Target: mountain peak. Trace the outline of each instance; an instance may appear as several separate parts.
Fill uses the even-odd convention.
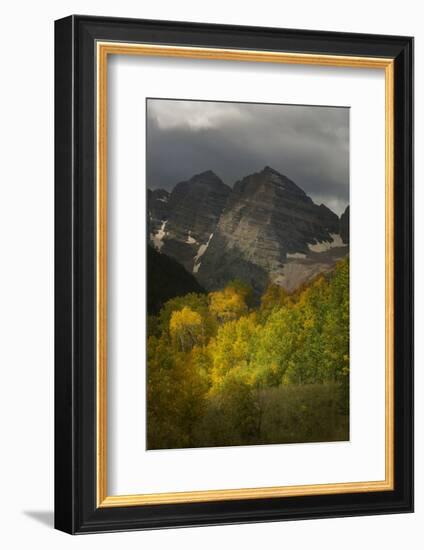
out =
[[[219,177],[211,170],[210,169],[197,174],[196,174],[191,177],[189,181],[206,180],[204,179],[211,180],[216,180],[221,181]]]
[[[273,173],[281,176],[282,174],[279,173],[279,172],[268,165],[266,165],[261,172],[264,173]]]
[[[229,194],[230,189],[212,170],[208,170],[194,175],[190,178],[184,181],[181,181],[175,185],[171,193],[172,197],[181,193],[196,192],[205,192],[205,188],[211,191],[215,190],[215,192]]]
[[[224,190],[229,193],[230,187],[227,186],[216,173],[211,170],[207,170],[200,173],[194,175],[189,179],[183,182],[178,183],[175,187],[174,191],[183,186],[184,188],[188,187],[193,188],[191,187],[205,186],[211,189]]]
[[[338,218],[338,217],[328,206],[323,203],[322,202],[319,206],[319,207],[321,210],[323,212],[336,217]]]
[[[261,189],[277,189],[279,193],[298,196],[304,200],[311,201],[311,200],[302,189],[286,176],[271,167],[267,165],[261,171],[253,173],[236,182],[233,189],[237,193],[243,193],[252,194]]]
[[[347,205],[344,212],[342,214],[340,218],[340,234],[344,243],[349,243],[349,226],[350,210],[349,205]]]
[[[263,169],[259,174],[259,176],[262,180],[265,179],[266,183],[278,188],[284,192],[293,195],[300,197],[304,200],[311,201],[311,200],[301,187],[300,187],[289,178],[285,175],[273,168],[267,165]]]
[[[190,273],[194,274],[206,290],[220,288],[233,279],[240,278],[249,282],[258,293],[262,292],[269,280],[288,288],[307,279],[317,273],[331,268],[337,260],[348,253],[349,209],[340,218],[325,204],[316,204],[294,181],[268,164],[234,183],[233,189],[224,183],[212,170],[206,170],[178,183],[169,195],[163,189],[149,194],[149,239],[159,252],[175,259]]]
[[[258,175],[265,177],[274,183],[279,183],[284,184],[288,183],[300,189],[296,184],[286,176],[280,172],[273,168],[267,165],[263,169]]]

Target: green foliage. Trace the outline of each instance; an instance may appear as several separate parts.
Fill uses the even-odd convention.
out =
[[[162,308],[157,316],[149,318],[148,361],[148,448],[158,448],[305,441],[328,441],[346,439],[348,435],[349,391],[349,264],[346,258],[329,274],[318,278],[291,296],[276,285],[269,285],[263,295],[258,309],[253,309],[251,289],[241,281],[234,281],[223,289],[206,295],[193,293],[171,299]]]
[[[242,370],[238,369],[230,372],[223,380],[218,388],[214,388],[208,395],[206,402],[205,416],[199,420],[199,428],[195,434],[196,446],[218,446],[248,444],[252,443],[257,439],[258,433],[259,404],[256,398],[256,392],[249,382],[248,378],[243,374]]]
[[[148,449],[186,447],[192,446],[192,434],[194,425],[204,412],[206,394],[209,387],[206,369],[202,366],[200,361],[196,361],[196,354],[188,354],[171,348],[166,338],[150,337],[148,343],[148,368],[147,389]]]
[[[289,296],[287,292],[283,288],[276,284],[270,283],[261,298],[261,305],[260,309],[262,313],[268,314],[275,308],[279,308],[285,305],[289,302]]]
[[[277,387],[258,389],[253,388],[244,382],[225,385],[225,391],[219,393],[215,396],[209,396],[204,414],[199,420],[193,433],[194,446],[200,447],[236,445],[290,443],[329,441],[341,441],[349,439],[349,416],[340,410],[340,388],[338,384],[284,385]]]
[[[210,341],[207,349],[211,357],[213,366],[211,376],[213,382],[218,388],[225,376],[235,370],[248,371],[251,357],[254,352],[256,327],[254,314],[243,317],[236,321],[229,321],[219,327],[215,338]]]
[[[155,335],[159,336],[162,334],[169,334],[170,323],[172,315],[177,311],[181,311],[185,308],[189,308],[190,310],[199,314],[201,319],[201,331],[206,342],[216,331],[217,322],[215,318],[209,311],[208,296],[201,294],[190,293],[180,297],[175,297],[164,304],[157,318],[155,328]]]

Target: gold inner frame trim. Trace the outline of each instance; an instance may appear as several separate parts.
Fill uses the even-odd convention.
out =
[[[97,228],[97,339],[96,343],[97,377],[97,507],[112,507],[263,498],[386,491],[394,489],[394,133],[394,59],[380,58],[224,49],[174,46],[99,41],[96,45],[97,63]],[[107,490],[107,63],[109,55],[129,55],[257,62],[379,69],[385,69],[385,188],[385,282],[386,286],[385,339],[385,480],[373,481],[233,489],[109,496]]]

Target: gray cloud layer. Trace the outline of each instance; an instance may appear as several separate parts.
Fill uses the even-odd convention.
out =
[[[149,188],[172,189],[177,182],[188,179],[194,174],[211,169],[226,183],[231,186],[238,180],[251,173],[259,171],[268,164],[294,181],[316,202],[325,204],[339,215],[349,202],[349,109],[345,108],[231,103],[148,99],[147,104],[147,182]]]

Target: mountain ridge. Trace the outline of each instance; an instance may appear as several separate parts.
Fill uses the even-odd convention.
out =
[[[265,166],[261,171],[252,173],[237,181],[231,189],[211,170],[206,170],[185,181],[177,183],[171,192],[163,190],[148,191],[150,240],[157,250],[174,258],[196,277],[201,285],[208,290],[219,288],[234,278],[241,278],[250,284],[258,294],[271,281],[291,291],[319,273],[328,271],[337,261],[348,253],[349,206],[340,217],[324,204],[317,205],[295,182],[269,166]]]

